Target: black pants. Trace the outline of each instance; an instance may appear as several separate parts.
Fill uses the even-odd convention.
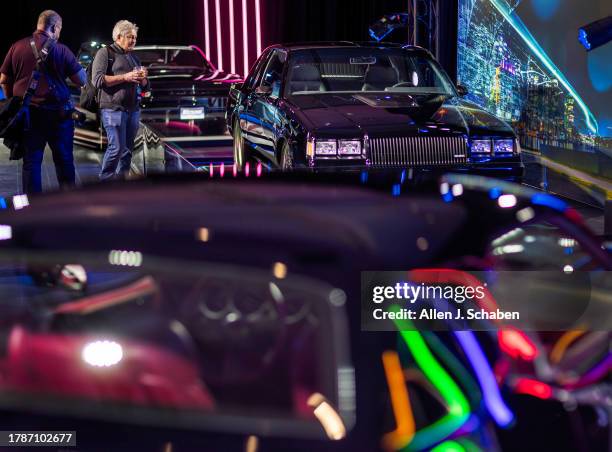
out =
[[[22,178],[24,193],[42,192],[41,168],[45,147],[47,143],[51,149],[58,180],[60,187],[71,186],[75,184],[75,171],[73,155],[74,122],[69,116],[66,120],[58,111],[48,110],[40,108],[30,107],[30,127],[25,133],[24,141],[25,147],[25,154],[23,159]]]

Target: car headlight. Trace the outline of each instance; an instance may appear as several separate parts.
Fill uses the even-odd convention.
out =
[[[348,156],[361,155],[361,141],[357,140],[339,140],[338,152],[339,154]]]
[[[320,140],[322,141],[317,140],[315,143],[315,154],[323,156],[333,156],[337,155],[337,142],[334,140]]]
[[[491,140],[487,139],[475,139],[477,140],[472,140],[471,145],[471,151],[474,155],[474,153],[479,154],[490,154],[491,152]]]
[[[494,154],[512,154],[514,151],[514,139],[495,139],[494,142]]]

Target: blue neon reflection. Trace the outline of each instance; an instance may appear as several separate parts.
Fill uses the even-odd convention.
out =
[[[489,195],[490,199],[496,200],[498,198],[502,195],[502,191],[498,187],[494,187],[489,190]]]
[[[362,184],[366,184],[368,180],[368,175],[367,171],[362,171],[360,176],[361,182]]]
[[[546,206],[562,212],[566,210],[568,206],[565,202],[551,195],[546,194],[542,193],[537,193],[532,196],[531,201],[533,204],[538,205]]]

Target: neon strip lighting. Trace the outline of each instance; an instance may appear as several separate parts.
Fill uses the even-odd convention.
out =
[[[410,280],[415,282],[429,284],[444,283],[460,285],[476,288],[483,285],[479,279],[465,271],[453,269],[446,269],[442,268],[436,269],[429,269],[417,269],[409,271],[408,275]],[[480,307],[489,311],[493,311],[498,309],[497,303],[490,291],[485,287],[484,291],[485,297],[481,300],[476,300]]]
[[[551,352],[550,357],[550,361],[554,364],[559,363],[568,347],[575,341],[587,332],[583,330],[571,330],[564,333],[562,337],[556,342]]]
[[[564,87],[576,101],[584,113],[588,128],[594,133],[598,134],[598,125],[596,119],[582,99],[562,73],[550,59],[543,49],[540,46],[519,17],[513,12],[505,1],[501,0],[489,0],[505,19],[515,30],[532,51],[544,65]]]
[[[260,7],[260,0],[255,0],[256,16],[256,28],[257,50],[257,55],[258,57],[261,53],[262,49],[261,40],[261,28]]]
[[[520,358],[528,361],[532,361],[538,356],[538,351],[536,347],[525,333],[521,331],[513,329],[504,329],[498,331],[497,335],[500,348],[503,352],[515,359]]]
[[[223,59],[222,42],[221,25],[220,14],[221,16],[220,7],[220,0],[215,0],[216,29],[217,37],[217,52],[218,62],[217,66],[219,70],[223,71]]]
[[[481,399],[481,394],[480,389],[476,382],[472,377],[470,373],[448,348],[446,347],[436,334],[430,331],[423,331],[422,334],[427,344],[436,356],[442,360],[444,366],[460,381],[463,388],[469,396],[473,405],[480,405]]]
[[[431,452],[466,452],[466,449],[459,443],[453,440],[449,440],[442,443],[431,449]]]
[[[243,31],[242,29],[243,35],[243,74],[245,78],[248,73],[249,68],[248,59],[249,59],[248,54],[248,37],[247,8],[247,4],[246,0],[242,0],[242,13]]]
[[[234,0],[229,0],[229,10],[230,32],[230,44],[231,72],[234,73],[236,72],[236,62],[235,47],[234,24]]]
[[[536,380],[525,378],[520,378],[515,385],[515,392],[521,394],[525,394],[533,396],[544,400],[552,398],[552,388],[548,385],[542,382]]]
[[[458,438],[456,441],[462,445],[465,449],[468,452],[481,452],[481,449],[474,443],[470,440],[466,438]]]
[[[448,414],[429,426],[416,432],[412,440],[401,450],[419,450],[426,449],[447,437],[458,429],[470,418],[470,407],[467,400],[456,383],[436,360],[418,331],[410,330],[412,323],[406,320],[394,320],[402,338],[407,346],[416,362],[430,382],[434,385],[448,406]],[[390,306],[389,311],[399,312],[400,308],[396,306]]]
[[[407,389],[405,376],[397,352],[391,351],[385,351],[382,356],[383,365],[389,389],[394,416],[396,420],[396,429],[393,431],[384,435],[383,440],[384,445],[388,449],[396,450],[401,448],[411,440],[415,432],[415,422]]]
[[[480,347],[474,335],[471,331],[455,331],[454,334],[465,351],[468,359],[473,367],[482,390],[485,404],[490,414],[498,425],[504,427],[509,425],[513,421],[514,416],[504,402],[501,395],[494,375],[481,348]]]
[[[210,58],[210,37],[209,14],[209,0],[204,0],[204,15],[205,37],[205,41],[206,59]]]
[[[607,357],[593,368],[583,375],[577,380],[567,383],[563,381],[565,389],[575,389],[583,387],[592,384],[605,377],[609,374],[612,369],[612,353],[607,355]]]

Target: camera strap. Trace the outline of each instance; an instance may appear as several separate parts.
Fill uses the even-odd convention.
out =
[[[56,75],[54,68],[51,68],[45,63],[51,50],[54,46],[56,42],[53,38],[48,38],[43,45],[39,53],[34,38],[30,39],[30,45],[36,61],[36,68],[35,72],[38,72],[40,78],[40,73],[44,74],[47,80],[50,89],[56,98],[60,103],[65,104],[68,102],[69,98],[64,98],[60,97],[60,91],[56,82]],[[50,73],[50,68],[52,73]]]

